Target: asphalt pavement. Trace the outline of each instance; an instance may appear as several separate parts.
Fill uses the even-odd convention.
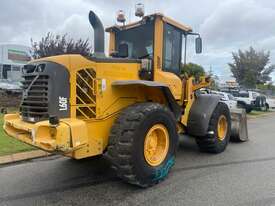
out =
[[[78,161],[58,156],[54,156],[0,167],[0,206],[13,206],[20,205],[24,206],[39,205],[64,205],[68,206],[85,205],[113,205],[117,206],[122,205],[178,205],[183,206],[204,205],[225,205],[264,206],[275,205],[275,113],[270,115],[249,120],[249,132],[250,140],[245,143],[231,143],[224,153],[217,155],[205,154],[199,152],[193,138],[182,137],[175,165],[165,181],[151,188],[143,189],[124,183],[114,175],[107,162],[101,158],[94,158]]]

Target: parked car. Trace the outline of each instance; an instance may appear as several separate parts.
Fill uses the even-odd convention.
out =
[[[228,93],[216,91],[211,91],[212,94],[215,94],[221,96],[221,101],[222,101],[227,104],[230,110],[233,109],[239,108],[237,106],[237,102],[234,96]]]
[[[268,110],[270,108],[271,109],[275,109],[275,99],[273,98],[271,98],[267,97],[266,100]]]
[[[257,92],[251,91],[238,91],[240,92],[235,92],[231,94],[236,98],[238,106],[239,107],[246,109],[246,112],[249,113],[253,110],[263,110],[265,111],[269,109],[269,106],[266,100],[266,97]]]

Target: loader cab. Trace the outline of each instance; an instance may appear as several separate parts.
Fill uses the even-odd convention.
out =
[[[179,100],[182,96],[182,84],[180,76],[182,62],[186,62],[186,52],[187,36],[192,35],[199,35],[192,32],[191,27],[179,23],[161,14],[155,14],[143,17],[140,21],[123,26],[116,25],[105,30],[110,33],[109,55],[115,58],[135,59],[140,60],[146,59],[151,61],[149,69],[147,68],[141,72],[140,78],[144,80],[156,81],[167,84],[170,88],[175,98]],[[196,40],[196,49],[197,53],[201,53],[201,40],[199,36]]]
[[[116,25],[105,30],[110,33],[110,40],[109,53],[111,57],[118,58],[141,59],[147,58],[148,59],[152,59],[154,63],[154,69],[160,69],[164,71],[179,74],[182,60],[182,56],[186,57],[186,52],[185,48],[187,42],[186,40],[188,35],[193,34],[191,28],[185,25],[180,24],[169,18],[159,13],[143,17],[141,21],[121,26]],[[196,38],[196,49],[197,53],[201,53],[201,38]]]

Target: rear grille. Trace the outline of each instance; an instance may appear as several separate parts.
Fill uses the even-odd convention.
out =
[[[95,88],[96,74],[95,70],[91,69],[84,69],[78,71],[76,77],[76,106],[76,114],[78,118],[87,119],[95,118],[96,116],[96,93]]]
[[[50,76],[37,73],[35,73],[28,72],[23,75],[24,80],[22,81],[23,95],[21,104],[20,108],[20,112],[23,120],[31,122],[36,122],[41,120],[48,119],[49,115],[48,106],[49,108],[49,98],[48,91],[49,77]]]

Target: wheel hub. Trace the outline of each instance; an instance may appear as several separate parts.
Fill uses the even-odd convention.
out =
[[[169,146],[169,135],[167,130],[165,126],[161,124],[157,124],[152,127],[149,130],[146,135],[144,143],[144,156],[147,163],[152,166],[157,166],[161,164],[164,160],[165,159],[168,152]]]
[[[222,114],[219,118],[217,128],[217,133],[218,139],[222,141],[223,140],[224,140],[227,134],[228,126],[227,118],[223,115]]]

